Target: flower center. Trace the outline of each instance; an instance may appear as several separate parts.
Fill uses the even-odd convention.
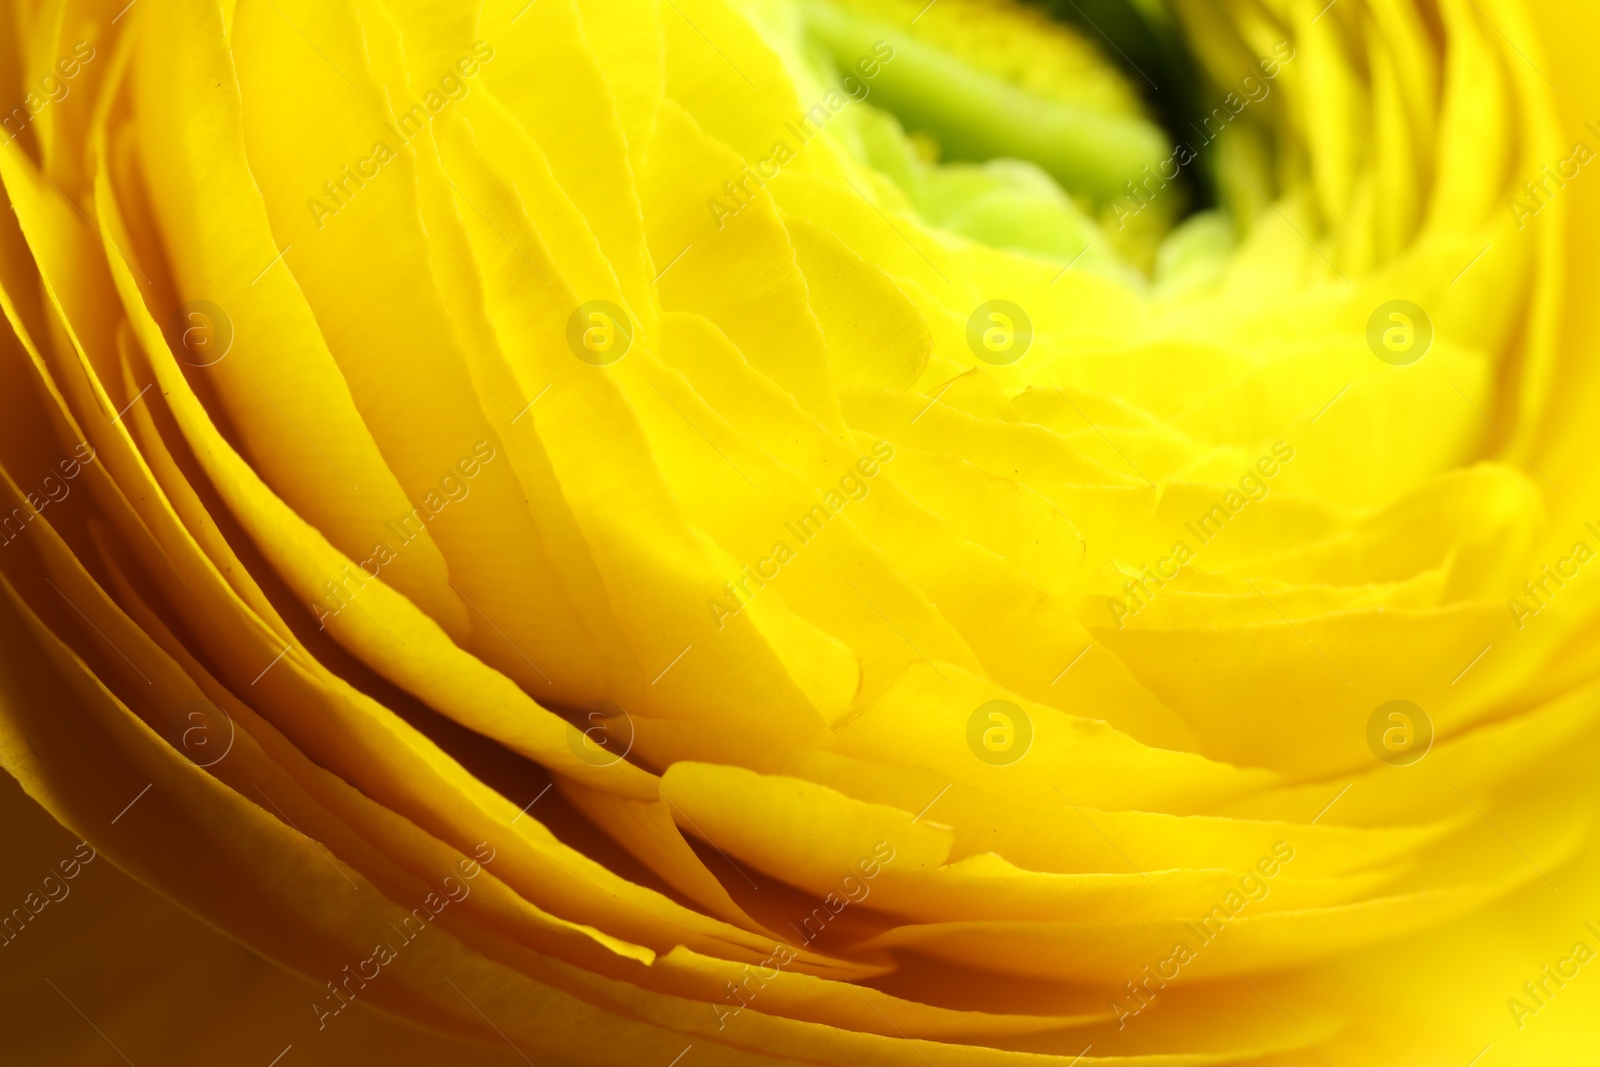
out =
[[[1193,99],[1194,74],[1178,30],[1162,10],[1128,0],[1098,5],[1088,29],[1054,19],[1044,9],[1001,0],[801,0],[804,32],[818,74],[850,70],[855,59],[886,41],[895,56],[878,71],[848,122],[846,140],[874,167],[889,176],[928,222],[984,243],[1083,266],[1132,279],[1155,272],[1163,245],[1177,221],[1205,198],[1201,183],[1174,158],[1174,137],[1161,124],[1182,122]],[[1062,14],[1090,22],[1078,6]],[[1221,220],[1207,217],[1200,222],[1216,231]]]

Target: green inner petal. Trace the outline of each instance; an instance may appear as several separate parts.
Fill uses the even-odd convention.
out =
[[[951,39],[935,40],[859,10],[821,0],[810,0],[805,7],[809,35],[843,65],[870,51],[876,41],[886,41],[894,48],[894,60],[884,64],[872,86],[871,102],[897,116],[909,131],[933,138],[943,159],[973,163],[1004,157],[1035,163],[1071,193],[1087,198],[1095,208],[1111,202],[1146,165],[1153,167],[1171,151],[1161,128],[1142,115],[1131,93],[1107,87],[1118,75],[1103,63],[1084,64],[1084,57],[1093,55],[1080,47],[1070,58],[1078,68],[1043,84],[1025,84],[1015,63],[1009,78],[996,72],[995,54],[962,55],[950,48]],[[994,43],[995,15],[1007,9],[982,7],[986,36],[974,37],[977,43]],[[1014,26],[998,25],[1022,36],[1030,27],[1029,20],[1017,18]],[[1074,92],[1073,74],[1081,80]]]

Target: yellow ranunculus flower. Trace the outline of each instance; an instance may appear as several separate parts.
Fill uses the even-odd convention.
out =
[[[878,1065],[1551,1065],[1590,1062],[1600,1044],[1600,864],[1593,843],[1600,579],[1593,288],[1600,263],[1600,13],[1572,0],[1077,0],[1045,8],[995,0],[10,0],[0,41],[1,217],[0,761],[54,824],[11,790],[0,928],[7,1062],[321,1064]]]

